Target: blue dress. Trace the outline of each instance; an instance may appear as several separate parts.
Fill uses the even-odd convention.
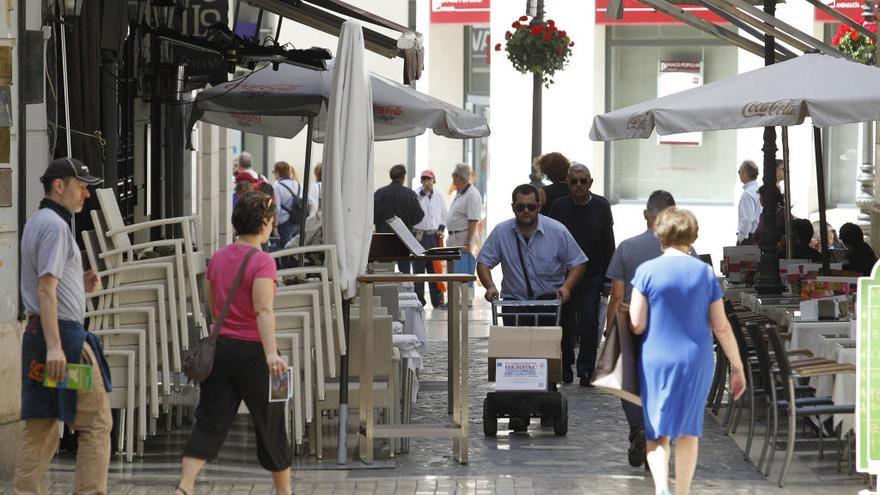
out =
[[[685,435],[700,437],[702,433],[705,406],[714,371],[713,341],[709,323],[709,305],[723,296],[710,266],[692,256],[662,256],[639,265],[631,284],[647,298],[649,306],[648,326],[643,338],[639,374],[646,436],[648,440]]]

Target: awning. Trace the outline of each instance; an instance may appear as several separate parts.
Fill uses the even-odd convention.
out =
[[[404,60],[404,81],[405,85],[420,78],[423,69],[424,59],[421,34],[407,27],[338,0],[243,0],[252,6],[263,9],[334,36],[339,36],[342,24],[350,18],[401,33],[400,37],[396,39],[367,28],[363,29],[364,40],[366,49],[389,58],[400,57]],[[345,18],[335,14],[339,14],[349,17]]]

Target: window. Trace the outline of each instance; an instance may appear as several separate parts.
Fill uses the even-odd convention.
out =
[[[736,180],[736,131],[714,131],[703,133],[701,145],[659,144],[655,133],[651,138],[617,141],[606,144],[606,194],[612,202],[625,201],[644,201],[655,189],[667,189],[681,202],[729,203]],[[606,107],[609,111],[658,97],[658,69],[661,61],[701,61],[702,65],[703,84],[737,74],[737,50],[686,26],[651,25],[647,26],[609,26],[606,49]]]

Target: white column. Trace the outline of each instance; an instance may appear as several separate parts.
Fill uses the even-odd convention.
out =
[[[221,177],[219,163],[220,148],[219,141],[221,130],[216,126],[200,122],[199,127],[200,147],[198,165],[198,171],[201,188],[201,206],[200,210],[202,226],[202,249],[209,254],[214,252],[219,248],[220,214],[221,193],[220,186]]]

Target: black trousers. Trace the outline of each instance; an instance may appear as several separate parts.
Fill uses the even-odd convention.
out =
[[[625,400],[621,399],[621,403],[629,426],[629,437],[631,442],[637,433],[644,430],[644,416],[642,407]],[[634,347],[636,363],[640,362],[641,346],[642,336],[634,336]]]
[[[434,273],[433,262],[412,261],[412,274],[428,273],[430,274]],[[443,298],[442,294],[438,288],[436,283],[428,283],[431,303],[434,308],[443,302]],[[422,246],[427,249],[433,248],[439,246],[439,242],[436,234],[425,234],[420,241]],[[424,307],[426,303],[424,292],[425,283],[416,283],[414,288],[417,296]]]
[[[255,428],[258,460],[262,467],[271,472],[281,471],[291,466],[292,456],[285,429],[284,402],[268,402],[269,373],[261,343],[244,341],[223,337],[219,337],[217,343],[213,367],[210,377],[200,384],[200,400],[195,412],[196,423],[183,452],[184,456],[207,460],[211,460],[216,457],[234,421],[241,401],[245,402]]]
[[[568,324],[563,326],[570,329],[569,338],[579,340],[579,349],[577,357],[577,376],[582,377],[590,377],[595,368],[599,338],[599,313],[602,288],[604,284],[604,274],[585,274],[581,280],[580,284],[573,290],[568,305],[572,308],[565,314],[569,319]],[[573,355],[573,347],[569,352]]]

